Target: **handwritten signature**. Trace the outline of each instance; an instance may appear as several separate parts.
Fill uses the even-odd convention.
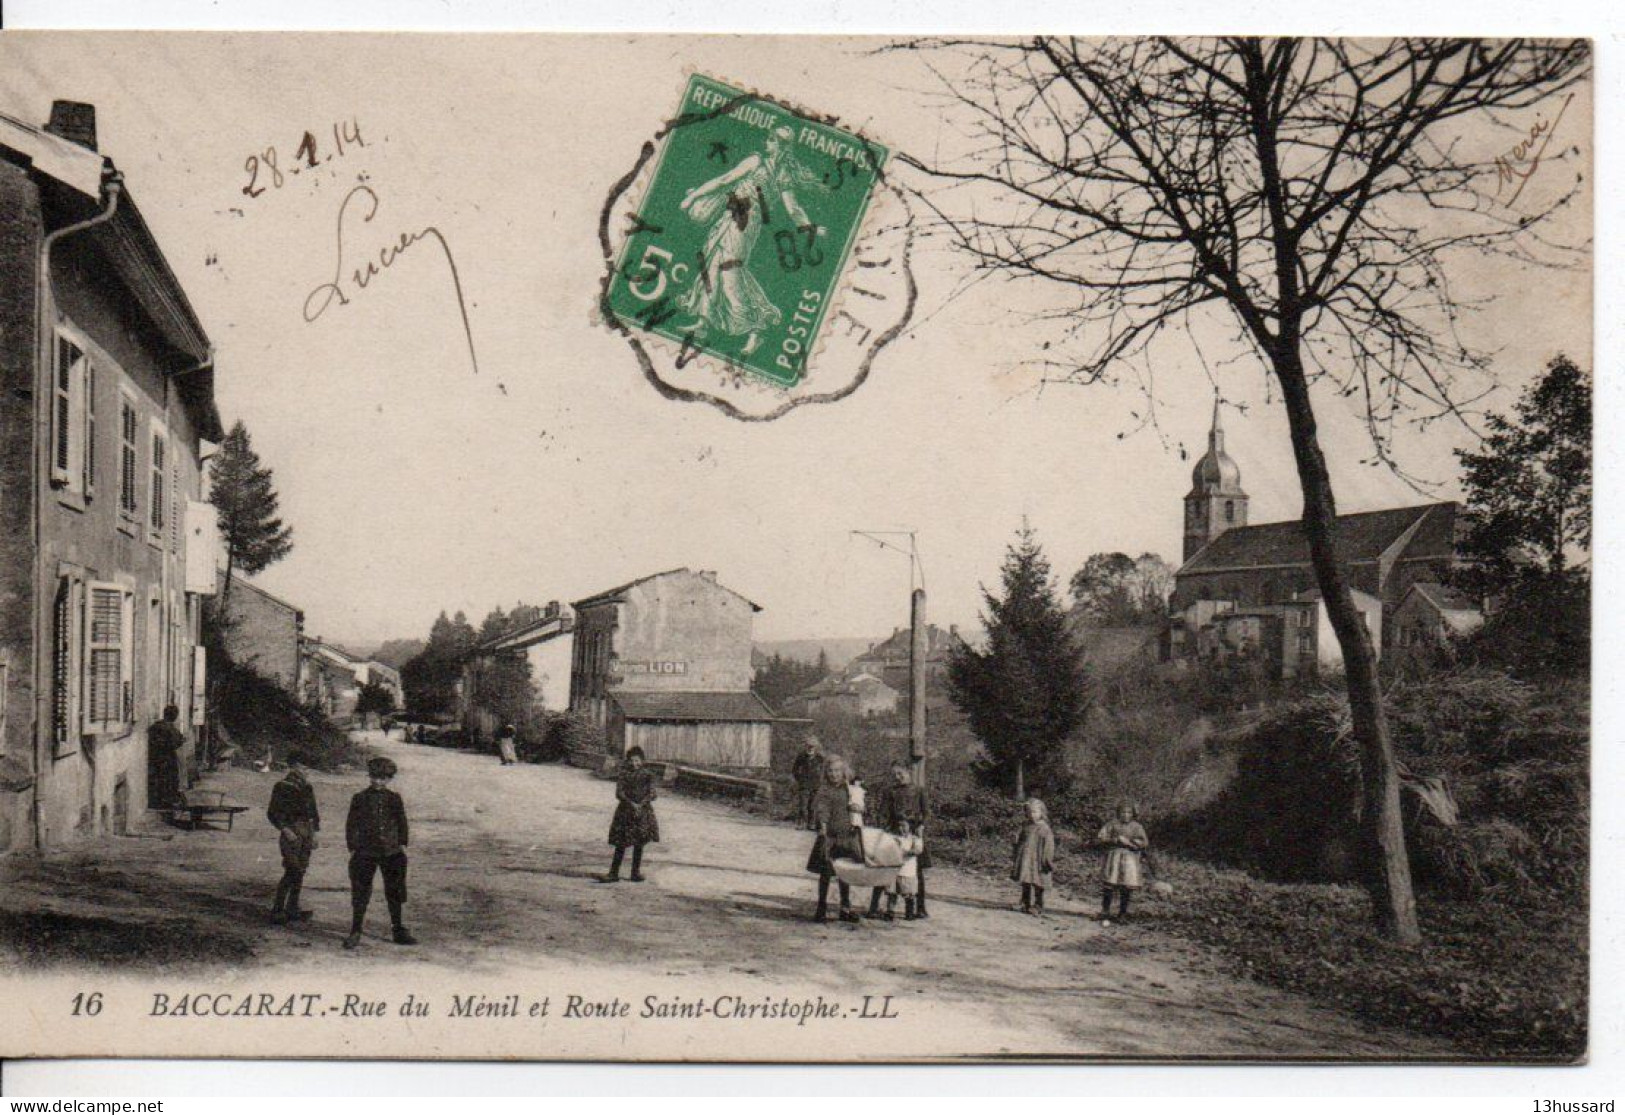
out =
[[[1497,197],[1505,186],[1515,183],[1516,187],[1505,203],[1509,206],[1515,204],[1528,181],[1539,168],[1547,148],[1575,94],[1571,93],[1565,98],[1553,120],[1538,119],[1530,128],[1527,136],[1503,155],[1497,156],[1494,163],[1497,174]]]
[[[379,196],[368,184],[352,187],[339,207],[336,230],[336,252],[333,279],[318,285],[309,292],[303,305],[303,318],[308,323],[315,322],[335,304],[345,306],[418,243],[431,239],[439,245],[446,261],[458,305],[472,370],[477,373],[478,367],[467,305],[454,256],[440,230],[431,224],[415,232],[401,232],[394,243],[387,244],[350,271],[347,281],[345,274],[346,217],[350,213],[352,201],[365,194],[366,211],[360,215],[363,223],[371,223],[379,208]],[[346,280],[354,290],[347,295],[344,287]]]

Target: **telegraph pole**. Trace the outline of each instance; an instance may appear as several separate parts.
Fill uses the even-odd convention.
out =
[[[851,534],[868,539],[883,548],[904,554],[910,559],[910,660],[908,704],[909,755],[914,783],[921,788],[925,788],[927,747],[926,681],[929,650],[923,566],[919,557],[916,532],[903,530],[885,531],[853,530]],[[907,539],[907,549],[889,539]]]

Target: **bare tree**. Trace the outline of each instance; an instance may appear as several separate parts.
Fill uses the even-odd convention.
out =
[[[922,168],[938,180],[923,196],[959,247],[987,272],[1045,282],[1060,292],[1068,340],[1065,359],[1044,358],[1053,379],[1092,384],[1144,362],[1148,345],[1173,328],[1195,345],[1201,319],[1216,318],[1234,331],[1238,353],[1254,353],[1280,391],[1288,416],[1312,564],[1343,654],[1354,729],[1360,748],[1370,886],[1380,926],[1402,942],[1419,940],[1391,741],[1378,687],[1376,653],[1336,557],[1336,507],[1310,393],[1319,379],[1360,400],[1377,458],[1398,469],[1391,452],[1394,419],[1461,416],[1463,373],[1488,371],[1488,359],[1461,340],[1448,276],[1456,253],[1494,251],[1549,265],[1563,262],[1541,226],[1579,187],[1530,215],[1494,198],[1495,190],[1563,157],[1563,145],[1548,151],[1551,124],[1590,69],[1584,42],[1078,39],[1041,38],[1016,42],[932,41],[903,46],[926,53],[968,129],[969,147]],[[1510,113],[1543,108],[1544,133],[1524,118],[1517,138]],[[1497,127],[1508,131],[1499,153],[1470,141]],[[1210,361],[1197,348],[1210,378],[1237,361]]]

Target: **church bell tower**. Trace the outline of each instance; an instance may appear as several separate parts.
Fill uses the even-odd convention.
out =
[[[1225,451],[1219,403],[1215,398],[1207,451],[1193,469],[1191,490],[1184,499],[1183,559],[1188,562],[1195,553],[1228,529],[1247,525],[1248,497],[1240,483],[1239,468]]]

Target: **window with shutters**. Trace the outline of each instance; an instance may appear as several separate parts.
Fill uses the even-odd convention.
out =
[[[104,734],[125,730],[133,720],[133,595],[117,584],[92,583],[88,587],[88,601],[85,620],[84,722],[85,734]]]
[[[152,542],[162,545],[166,529],[166,517],[168,509],[168,440],[163,428],[155,419],[151,428],[151,444],[149,494],[149,524]]]
[[[120,461],[119,466],[120,488],[119,506],[121,517],[132,520],[137,516],[138,459],[137,455],[138,417],[135,402],[129,394],[121,394],[120,407]]]
[[[83,344],[66,330],[57,329],[53,372],[51,481],[59,488],[78,493],[84,493],[92,468],[93,420],[87,404],[93,374]]]
[[[52,723],[53,753],[58,758],[78,751],[80,735],[81,664],[80,659],[84,583],[76,577],[65,575],[58,578],[53,611],[52,638]]]

